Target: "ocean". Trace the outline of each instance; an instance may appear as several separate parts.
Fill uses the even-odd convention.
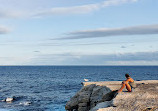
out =
[[[68,100],[83,86],[81,84],[84,80],[84,78],[89,79],[89,81],[121,81],[125,79],[124,75],[125,73],[129,73],[134,80],[158,80],[158,66],[0,66],[0,100],[2,100],[8,97],[13,97],[16,99],[12,102],[8,103],[4,102],[0,102],[0,111],[65,111],[65,105]]]

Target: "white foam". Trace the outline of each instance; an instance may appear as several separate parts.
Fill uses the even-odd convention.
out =
[[[27,106],[32,104],[31,103],[31,102],[21,102],[18,104],[23,105]]]

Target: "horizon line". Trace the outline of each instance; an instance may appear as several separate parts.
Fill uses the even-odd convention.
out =
[[[82,66],[86,66],[84,67],[88,66],[86,67],[91,66],[111,66],[112,68],[112,66],[116,67],[119,66],[120,68],[120,66],[124,67],[128,66],[126,67],[131,66],[139,66],[137,67],[141,66],[139,67],[144,66],[158,66],[158,65],[0,65],[0,67],[7,66],[66,66],[64,67],[68,66],[66,67],[75,66],[77,67]]]

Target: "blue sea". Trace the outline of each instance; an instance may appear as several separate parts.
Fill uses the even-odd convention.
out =
[[[158,66],[0,66],[0,100],[2,100],[8,97],[14,97],[15,99],[13,102],[9,103],[4,102],[0,102],[0,111],[65,111],[65,105],[68,100],[82,87],[81,82],[83,82],[84,77],[85,78],[90,80],[88,81],[121,81],[125,79],[124,75],[125,73],[129,73],[135,80],[158,80]]]

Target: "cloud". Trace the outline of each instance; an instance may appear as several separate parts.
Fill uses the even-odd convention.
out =
[[[5,34],[9,32],[11,31],[7,28],[3,26],[0,26],[0,34]]]
[[[1,10],[0,13],[0,18],[16,18],[25,17],[23,16],[25,15],[21,14],[25,12],[15,11],[9,11]]]
[[[133,53],[115,54],[86,54],[88,55],[79,53],[77,54],[69,53],[57,54],[39,55],[39,56],[33,59],[32,60],[31,64],[51,65],[113,65],[132,65],[130,64],[137,65],[156,65],[154,64],[158,65],[158,51],[154,52],[139,52]]]
[[[137,2],[139,0],[106,0],[108,1],[103,1],[105,2],[99,4],[103,7],[111,6],[116,5],[117,5],[130,2]]]
[[[36,5],[38,4],[37,2],[39,1],[34,1],[33,4],[32,1],[25,1],[21,2],[21,1],[12,2],[8,5],[8,2],[5,2],[1,3],[0,16],[0,18],[27,18],[34,17],[36,18],[45,16],[60,15],[78,14],[85,14],[102,9],[109,6],[113,6],[122,4],[131,2],[135,2],[138,0],[104,0],[103,2],[99,2],[99,3],[83,5],[75,6],[64,7],[46,8],[41,9],[42,5]],[[30,7],[31,2],[33,9],[29,9],[27,8]],[[20,5],[18,6],[17,4],[15,7],[15,3],[18,4]],[[8,7],[5,7],[6,4]],[[26,2],[25,4],[22,2]],[[29,4],[29,6],[27,5]]]
[[[39,16],[52,15],[56,15],[71,14],[83,14],[88,13],[94,10],[97,10],[99,8],[98,5],[82,5],[84,6],[79,6],[67,7],[63,7],[53,8],[49,10],[41,11],[36,14],[35,15],[35,16]]]
[[[107,0],[105,1],[100,3],[92,4],[78,6],[64,7],[58,7],[49,9],[42,11],[44,10],[37,12],[35,12],[37,13],[32,16],[38,17],[47,16],[45,15],[49,16],[54,15],[74,14],[84,14],[92,12],[106,7],[111,6],[117,5],[130,2],[135,2],[138,0]]]
[[[4,18],[8,17],[8,14],[4,12],[0,11],[0,18]]]
[[[19,57],[15,56],[7,56],[3,57],[5,56],[0,56],[0,65],[25,65],[25,63],[26,63],[30,60],[30,56],[17,56]]]
[[[158,34],[158,24],[154,25],[147,25],[135,26],[131,27],[115,28],[105,28],[93,30],[87,30],[72,32],[68,34],[68,37],[58,38],[59,39],[76,39],[91,38],[103,37],[114,36],[132,35],[139,35],[154,34]]]
[[[128,48],[125,46],[121,46],[121,48]]]
[[[85,46],[98,45],[103,45],[107,44],[105,45],[110,44],[116,44],[125,43],[129,43],[129,42],[97,42],[85,43],[87,42],[83,43],[85,42],[80,43],[76,42],[78,43],[74,42],[75,43],[72,42],[68,42],[70,43],[45,43],[39,44],[37,45],[44,46]],[[131,40],[130,43],[134,43],[132,41]],[[48,40],[52,40],[54,39],[50,39]],[[139,40],[138,42],[140,42]],[[136,42],[135,41],[135,43],[136,43]]]
[[[41,51],[34,51],[32,52],[38,53]]]

